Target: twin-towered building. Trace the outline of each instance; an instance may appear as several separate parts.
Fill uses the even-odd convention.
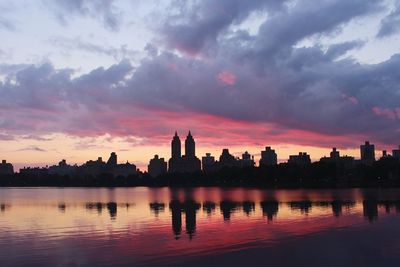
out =
[[[171,157],[169,161],[168,172],[175,173],[187,173],[199,171],[201,170],[201,164],[200,160],[196,157],[195,148],[195,142],[190,130],[185,141],[185,153],[183,156],[181,153],[181,141],[176,131],[172,140],[171,145]]]

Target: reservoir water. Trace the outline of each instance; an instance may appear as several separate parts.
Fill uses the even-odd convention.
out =
[[[265,190],[234,188],[140,188],[0,188],[0,266],[202,266],[399,266],[400,258],[400,189]]]

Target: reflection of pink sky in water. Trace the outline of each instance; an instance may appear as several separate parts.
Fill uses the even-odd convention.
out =
[[[178,189],[172,190],[163,188],[159,189],[136,188],[134,189],[1,189],[0,201],[4,207],[0,215],[0,248],[7,252],[6,244],[11,242],[13,250],[22,249],[22,253],[26,253],[27,247],[33,247],[31,252],[38,258],[45,249],[57,248],[55,253],[65,253],[65,247],[84,258],[94,259],[100,262],[108,260],[114,261],[118,260],[140,262],[175,261],[177,257],[191,257],[197,255],[213,255],[251,249],[262,246],[272,247],[291,240],[321,233],[353,228],[361,229],[369,227],[370,223],[364,218],[363,198],[367,195],[377,200],[398,200],[400,190],[386,190],[382,191],[368,190],[268,190],[200,188],[191,190]],[[175,199],[182,204],[189,199],[201,204],[195,213],[189,214],[185,210],[181,210],[181,232],[177,241],[173,232],[172,212],[170,206],[170,199]],[[279,202],[277,214],[270,221],[263,212],[260,201],[275,201]],[[335,217],[331,206],[332,200],[351,201],[351,205],[343,205],[341,216]],[[383,202],[379,202],[377,208],[379,219],[393,217],[396,213],[394,208],[386,212]],[[233,208],[228,220],[224,220],[221,201],[229,202]],[[209,213],[203,208],[205,202],[215,203],[215,209]],[[160,211],[151,210],[149,203],[159,203]],[[192,231],[191,238],[187,231]],[[306,205],[302,210],[301,203]],[[116,207],[109,204],[115,202]]]

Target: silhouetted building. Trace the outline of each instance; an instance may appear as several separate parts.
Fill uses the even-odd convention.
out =
[[[111,169],[110,171],[113,175],[114,176],[121,176],[125,177],[138,174],[137,173],[137,166],[131,163],[127,162],[124,164],[118,164]]]
[[[238,166],[238,163],[236,159],[233,155],[230,154],[228,149],[223,149],[222,153],[219,159],[219,166],[222,167],[234,167]]]
[[[114,176],[121,176],[126,177],[132,175],[137,175],[137,169],[135,165],[128,162],[124,164],[119,164],[116,162],[117,156],[115,152],[112,152],[109,159],[106,164],[102,159],[102,157],[100,157],[95,161],[92,160],[88,161],[80,167],[79,166],[78,173],[81,175],[88,175],[95,176],[103,174],[106,174]]]
[[[185,155],[181,157],[181,142],[176,131],[171,144],[171,158],[169,161],[169,172],[189,173],[199,171],[201,170],[201,161],[196,157],[195,152],[195,142],[190,130],[185,141]]]
[[[91,175],[95,176],[101,174],[105,172],[106,163],[102,160],[102,157],[98,157],[98,159],[96,160],[90,160],[88,161],[80,167],[79,172],[80,174],[85,175]]]
[[[309,155],[305,152],[299,152],[299,154],[297,155],[290,155],[289,158],[288,163],[290,164],[303,165],[310,164],[311,162],[310,155]]]
[[[375,160],[375,147],[374,145],[369,143],[369,141],[366,141],[364,145],[360,145],[361,161],[366,164],[372,164]]]
[[[72,166],[67,164],[65,159],[64,159],[60,161],[58,165],[50,166],[48,172],[50,173],[48,174],[65,175],[73,175],[77,173],[78,168],[75,164],[75,166]]]
[[[238,162],[240,163],[240,167],[253,167],[255,165],[254,158],[254,157],[250,155],[246,150],[244,154],[242,154],[242,159]]]
[[[340,158],[340,153],[337,149],[337,148],[334,147],[330,153],[330,158],[335,159]]]
[[[195,142],[192,135],[191,134],[190,130],[188,134],[188,135],[185,141],[185,157],[190,158],[194,158],[195,156]]]
[[[276,150],[271,149],[271,147],[267,146],[264,151],[261,151],[261,158],[259,162],[259,165],[262,166],[267,166],[276,165],[277,163],[277,155],[275,151]]]
[[[330,153],[330,157],[324,157],[320,159],[320,162],[331,163],[335,163],[338,168],[346,169],[351,168],[354,164],[354,158],[346,155],[344,156],[340,156],[340,152],[336,149],[338,148],[333,148],[331,152]]]
[[[192,136],[190,130],[185,141],[185,154],[182,158],[183,160],[184,172],[193,172],[200,171],[201,169],[201,161],[196,157],[195,152],[195,142]]]
[[[183,169],[182,165],[181,148],[181,141],[176,131],[175,134],[171,142],[171,157],[169,161],[168,171],[173,173],[175,172],[179,172]]]
[[[206,156],[204,157],[202,157],[202,170],[206,172],[215,170],[215,159],[213,155],[212,157],[210,153],[206,153]]]
[[[398,148],[399,149],[394,149],[392,152],[392,156],[395,158],[400,160],[400,144]]]
[[[167,171],[167,162],[165,162],[164,158],[159,158],[158,154],[157,156],[156,154],[153,159],[151,159],[149,164],[148,167],[148,172],[150,176],[155,177],[159,176],[166,173]]]
[[[42,167],[43,168],[37,167],[32,167],[34,168],[29,167],[25,167],[22,169],[20,169],[20,174],[26,175],[28,176],[32,176],[39,177],[44,175],[48,175],[48,168]]]
[[[13,165],[11,163],[7,163],[7,161],[6,160],[2,160],[1,164],[0,165],[0,175],[12,175],[14,172]]]
[[[115,152],[112,152],[107,162],[107,165],[110,167],[114,167],[118,164],[117,161],[117,156]]]

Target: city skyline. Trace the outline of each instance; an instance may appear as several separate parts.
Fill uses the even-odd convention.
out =
[[[129,168],[133,167],[135,171],[132,173],[136,174],[136,169],[142,172],[146,172],[155,177],[165,173],[189,173],[199,171],[213,171],[215,168],[211,165],[218,164],[228,167],[240,167],[269,166],[281,163],[286,163],[305,164],[322,161],[326,159],[344,159],[359,160],[367,164],[371,164],[378,159],[388,157],[400,158],[400,145],[390,150],[381,150],[381,154],[375,145],[369,141],[365,141],[363,144],[359,145],[359,157],[348,155],[339,150],[333,146],[328,154],[323,156],[315,161],[308,151],[303,151],[290,155],[285,159],[278,158],[279,152],[267,145],[264,150],[260,150],[259,157],[255,158],[254,154],[248,152],[248,150],[241,152],[241,157],[230,153],[229,148],[224,147],[218,159],[218,154],[214,154],[207,152],[202,155],[196,154],[196,143],[190,129],[182,146],[178,132],[179,131],[175,131],[170,144],[170,153],[169,157],[163,157],[156,153],[153,158],[149,158],[146,168],[140,168],[135,164],[135,160],[118,160],[116,152],[111,152],[107,161],[103,161],[103,156],[98,155],[95,160],[91,159],[81,164],[71,164],[64,158],[56,165],[47,164],[44,166],[26,166],[16,169],[28,169],[40,167],[50,168],[69,166],[83,166],[94,163],[99,162],[105,166],[121,166],[122,169],[125,161],[128,168],[128,173],[130,173]],[[12,163],[3,158],[2,165],[4,168]],[[153,175],[150,169],[153,163]],[[66,171],[63,167],[62,174]],[[68,169],[66,174],[70,174]],[[120,169],[117,173],[121,173]]]
[[[236,156],[246,150],[255,155],[265,143],[278,150],[282,160],[298,151],[308,151],[315,160],[329,153],[333,144],[351,157],[358,154],[358,140],[370,140],[383,150],[389,150],[398,145],[400,110],[398,70],[399,66],[398,25],[399,6],[397,0],[365,1],[324,0],[317,5],[308,0],[278,1],[142,1],[113,0],[99,3],[87,0],[55,1],[42,0],[35,2],[2,0],[0,4],[0,32],[3,38],[0,47],[0,153],[18,166],[29,165],[43,166],[64,154],[69,162],[81,164],[88,159],[114,151],[127,161],[135,158],[139,167],[143,169],[156,150],[164,158],[170,149],[167,144],[171,130],[182,132],[189,127],[196,134],[201,155],[210,152],[215,155],[225,146]]]

